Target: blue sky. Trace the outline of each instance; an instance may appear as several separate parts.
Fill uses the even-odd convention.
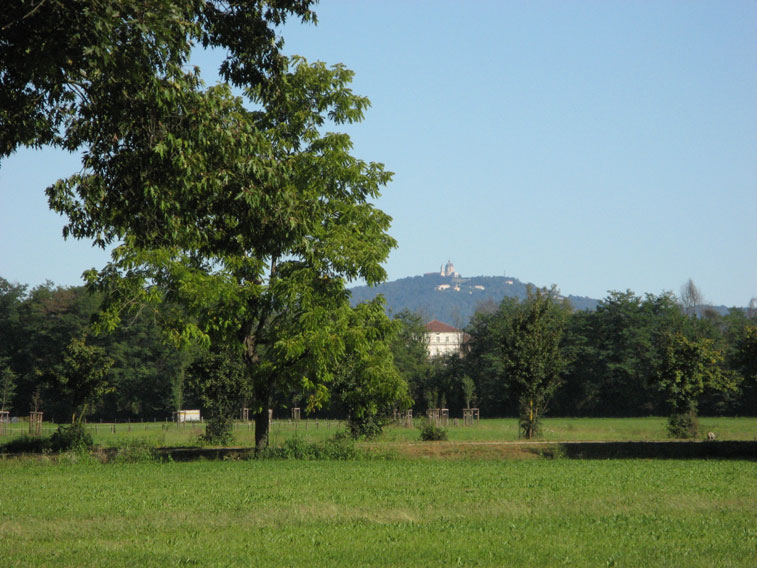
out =
[[[354,90],[373,102],[364,122],[349,129],[359,158],[383,162],[396,175],[377,203],[395,219],[391,232],[400,243],[386,264],[390,280],[435,270],[450,258],[463,275],[508,275],[540,285],[556,284],[564,293],[604,298],[608,290],[632,290],[638,293],[676,291],[692,277],[710,303],[745,306],[757,289],[757,2],[653,2],[322,1],[318,7],[319,26],[288,25],[283,31],[287,52],[347,66],[355,71]],[[0,166],[0,277],[36,286],[48,278],[61,285],[78,285],[83,269],[104,264],[108,256],[85,243],[61,240],[62,219],[48,211],[43,189],[54,180],[79,170],[76,157],[48,150],[18,152]],[[214,64],[214,54],[197,54],[198,65]]]

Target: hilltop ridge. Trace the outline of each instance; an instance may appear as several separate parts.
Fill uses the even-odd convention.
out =
[[[351,303],[355,304],[373,299],[381,293],[386,300],[386,309],[389,314],[395,314],[405,309],[420,313],[427,321],[434,319],[462,328],[468,323],[478,307],[487,304],[498,305],[504,297],[526,298],[527,288],[534,285],[509,276],[483,276],[463,277],[455,271],[452,263],[448,263],[440,272],[427,273],[423,275],[408,277],[380,284],[374,287],[362,286],[351,288]],[[594,310],[599,301],[588,297],[570,295],[566,297],[576,310]]]

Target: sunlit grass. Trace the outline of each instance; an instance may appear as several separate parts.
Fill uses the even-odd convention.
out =
[[[545,418],[540,441],[659,441],[668,439],[666,417],[644,417],[640,418]],[[199,444],[205,424],[178,424],[167,422],[149,422],[145,423],[92,423],[88,425],[96,444],[106,447],[118,446],[130,440],[144,440],[158,446],[189,446]],[[519,441],[517,420],[513,418],[484,419],[471,426],[462,426],[462,419],[452,420],[446,425],[450,442],[498,442]],[[346,429],[344,421],[307,419],[296,422],[288,420],[273,421],[270,440],[274,445],[296,436],[308,441],[320,442]],[[703,417],[699,419],[701,438],[711,431],[715,433],[718,440],[757,440],[757,417]],[[418,427],[408,428],[391,424],[376,441],[384,443],[413,442],[420,440]],[[254,446],[254,424],[238,421],[234,427],[234,446]],[[20,423],[7,425],[7,434],[0,437],[0,444],[28,432],[28,425]],[[43,434],[51,434],[57,426],[45,423]]]
[[[237,566],[345,566],[452,565],[606,566],[753,566],[757,544],[754,512],[757,508],[757,479],[753,462],[616,460],[606,461],[550,460],[520,461],[388,461],[316,462],[275,461],[114,464],[82,463],[55,465],[42,461],[0,460],[0,556],[6,565],[55,566],[118,566],[183,564]]]

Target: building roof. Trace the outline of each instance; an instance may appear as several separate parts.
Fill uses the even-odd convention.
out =
[[[434,332],[438,333],[447,332],[457,332],[461,331],[456,328],[444,323],[437,320],[432,320],[425,325],[426,332]]]

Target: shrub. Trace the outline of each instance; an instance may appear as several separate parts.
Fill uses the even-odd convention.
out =
[[[131,440],[124,443],[118,447],[116,452],[112,459],[115,463],[141,463],[155,461],[158,456],[154,445],[149,440]]]
[[[358,454],[353,441],[348,434],[340,433],[320,444],[307,442],[298,436],[286,440],[281,446],[268,448],[256,454],[256,458],[269,459],[327,460],[349,460],[357,458]]]
[[[345,433],[336,433],[333,437],[326,440],[323,445],[323,458],[333,460],[349,460],[356,459],[358,455],[354,441],[350,436]]]
[[[351,435],[353,439],[371,439],[375,438],[381,434],[384,428],[389,422],[388,417],[379,415],[366,415],[360,418],[354,417],[350,417],[347,424]]]
[[[83,424],[76,423],[69,426],[61,425],[53,434],[50,439],[50,443],[52,451],[62,452],[72,450],[78,451],[83,450],[87,450],[93,445],[93,441],[92,437]]]
[[[446,441],[448,438],[446,429],[436,426],[431,422],[427,420],[424,420],[421,425],[421,430],[420,439],[423,441]]]

